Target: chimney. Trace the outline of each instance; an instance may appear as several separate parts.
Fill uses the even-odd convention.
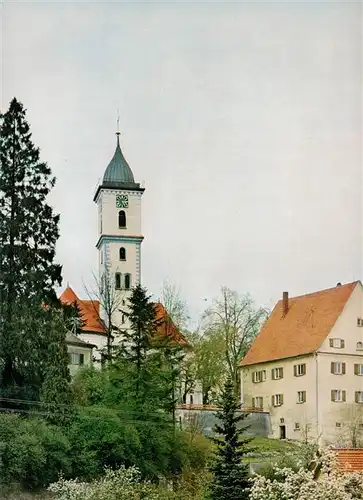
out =
[[[340,282],[338,282],[336,286],[338,287],[342,286],[342,283]]]
[[[284,291],[286,292],[283,292],[282,307],[282,316],[285,317],[287,313],[289,308],[288,297],[288,292]]]

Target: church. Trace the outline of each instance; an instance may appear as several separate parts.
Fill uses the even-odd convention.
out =
[[[116,150],[104,173],[102,181],[96,189],[94,200],[98,208],[98,239],[96,245],[98,252],[98,280],[96,297],[79,298],[69,285],[60,296],[60,302],[70,305],[77,304],[82,320],[82,326],[79,335],[69,332],[67,342],[70,355],[70,366],[72,374],[79,365],[85,365],[93,362],[100,364],[107,345],[107,325],[111,322],[121,333],[130,327],[126,313],[128,301],[134,286],[141,283],[141,249],[143,238],[141,225],[142,207],[142,196],[145,189],[135,180],[134,175],[124,156],[120,146],[120,133],[116,132]],[[180,344],[187,345],[186,340],[175,326],[161,303],[154,303],[156,318],[160,320],[159,335],[169,336]],[[123,335],[114,334],[112,340],[113,345],[117,345]]]

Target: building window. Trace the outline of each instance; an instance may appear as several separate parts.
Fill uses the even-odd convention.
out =
[[[355,394],[355,402],[358,403],[363,404],[363,391],[356,391]]]
[[[74,365],[80,365],[80,366],[84,365],[84,354],[80,353],[69,353],[69,364]]]
[[[345,402],[346,400],[346,391],[344,390],[332,390],[331,393],[331,401],[336,402]]]
[[[331,338],[333,339],[329,339],[329,343],[330,347],[335,348],[344,348],[345,346],[345,342],[343,339],[335,338]]]
[[[294,430],[297,431],[298,431],[302,428],[300,428],[300,424],[299,422],[295,422]]]
[[[359,376],[363,376],[363,364],[354,364],[354,374]]]
[[[305,363],[303,364],[294,365],[294,376],[299,377],[297,376],[302,376],[306,374],[306,365]]]
[[[121,289],[121,274],[119,273],[115,273],[115,288],[117,289]]]
[[[124,288],[128,290],[129,289],[131,288],[131,275],[129,274],[125,274],[124,281]]]
[[[356,349],[359,350],[363,350],[363,342],[359,341],[358,341],[356,345]]]
[[[252,398],[252,408],[255,409],[263,409],[263,397],[256,397]]]
[[[283,405],[283,394],[276,394],[272,396],[272,406],[276,407],[279,406]]]
[[[125,322],[125,314],[122,314],[121,319],[122,324],[126,323]]]
[[[126,249],[123,247],[122,246],[119,250],[119,260],[124,261],[126,260]]]
[[[265,381],[266,381],[266,370],[262,370],[260,371],[256,371],[252,373],[252,381],[255,383],[259,383]]]
[[[273,368],[271,371],[271,374],[272,380],[276,380],[284,378],[283,377],[283,368],[281,367],[277,368]]]
[[[331,362],[331,373],[337,375],[344,375],[346,372],[346,363],[338,362]]]
[[[357,326],[359,327],[363,327],[363,318],[357,318]]]
[[[306,401],[306,391],[298,391],[297,396],[297,403],[300,404],[305,403]]]
[[[341,428],[342,427],[341,422],[336,422],[336,426],[337,428]]]
[[[118,218],[119,224],[119,228],[126,228],[126,214],[124,210],[120,210],[122,211],[119,211]]]

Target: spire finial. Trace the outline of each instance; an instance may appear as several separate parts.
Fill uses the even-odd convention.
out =
[[[119,109],[117,109],[117,128],[116,135],[119,136],[120,134],[119,125],[120,117],[119,113]]]

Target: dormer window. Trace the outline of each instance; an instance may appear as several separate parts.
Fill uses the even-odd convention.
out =
[[[126,228],[126,214],[124,210],[120,210],[122,211],[119,211],[118,218],[119,224],[119,228]]]
[[[330,340],[329,338],[329,343],[330,347],[335,348],[343,348],[345,347],[345,343],[344,339],[336,338],[331,338]]]
[[[119,260],[121,261],[125,261],[126,259],[126,249],[123,247],[122,246],[119,250]]]
[[[359,341],[356,343],[356,349],[359,350],[363,350],[363,342]]]

